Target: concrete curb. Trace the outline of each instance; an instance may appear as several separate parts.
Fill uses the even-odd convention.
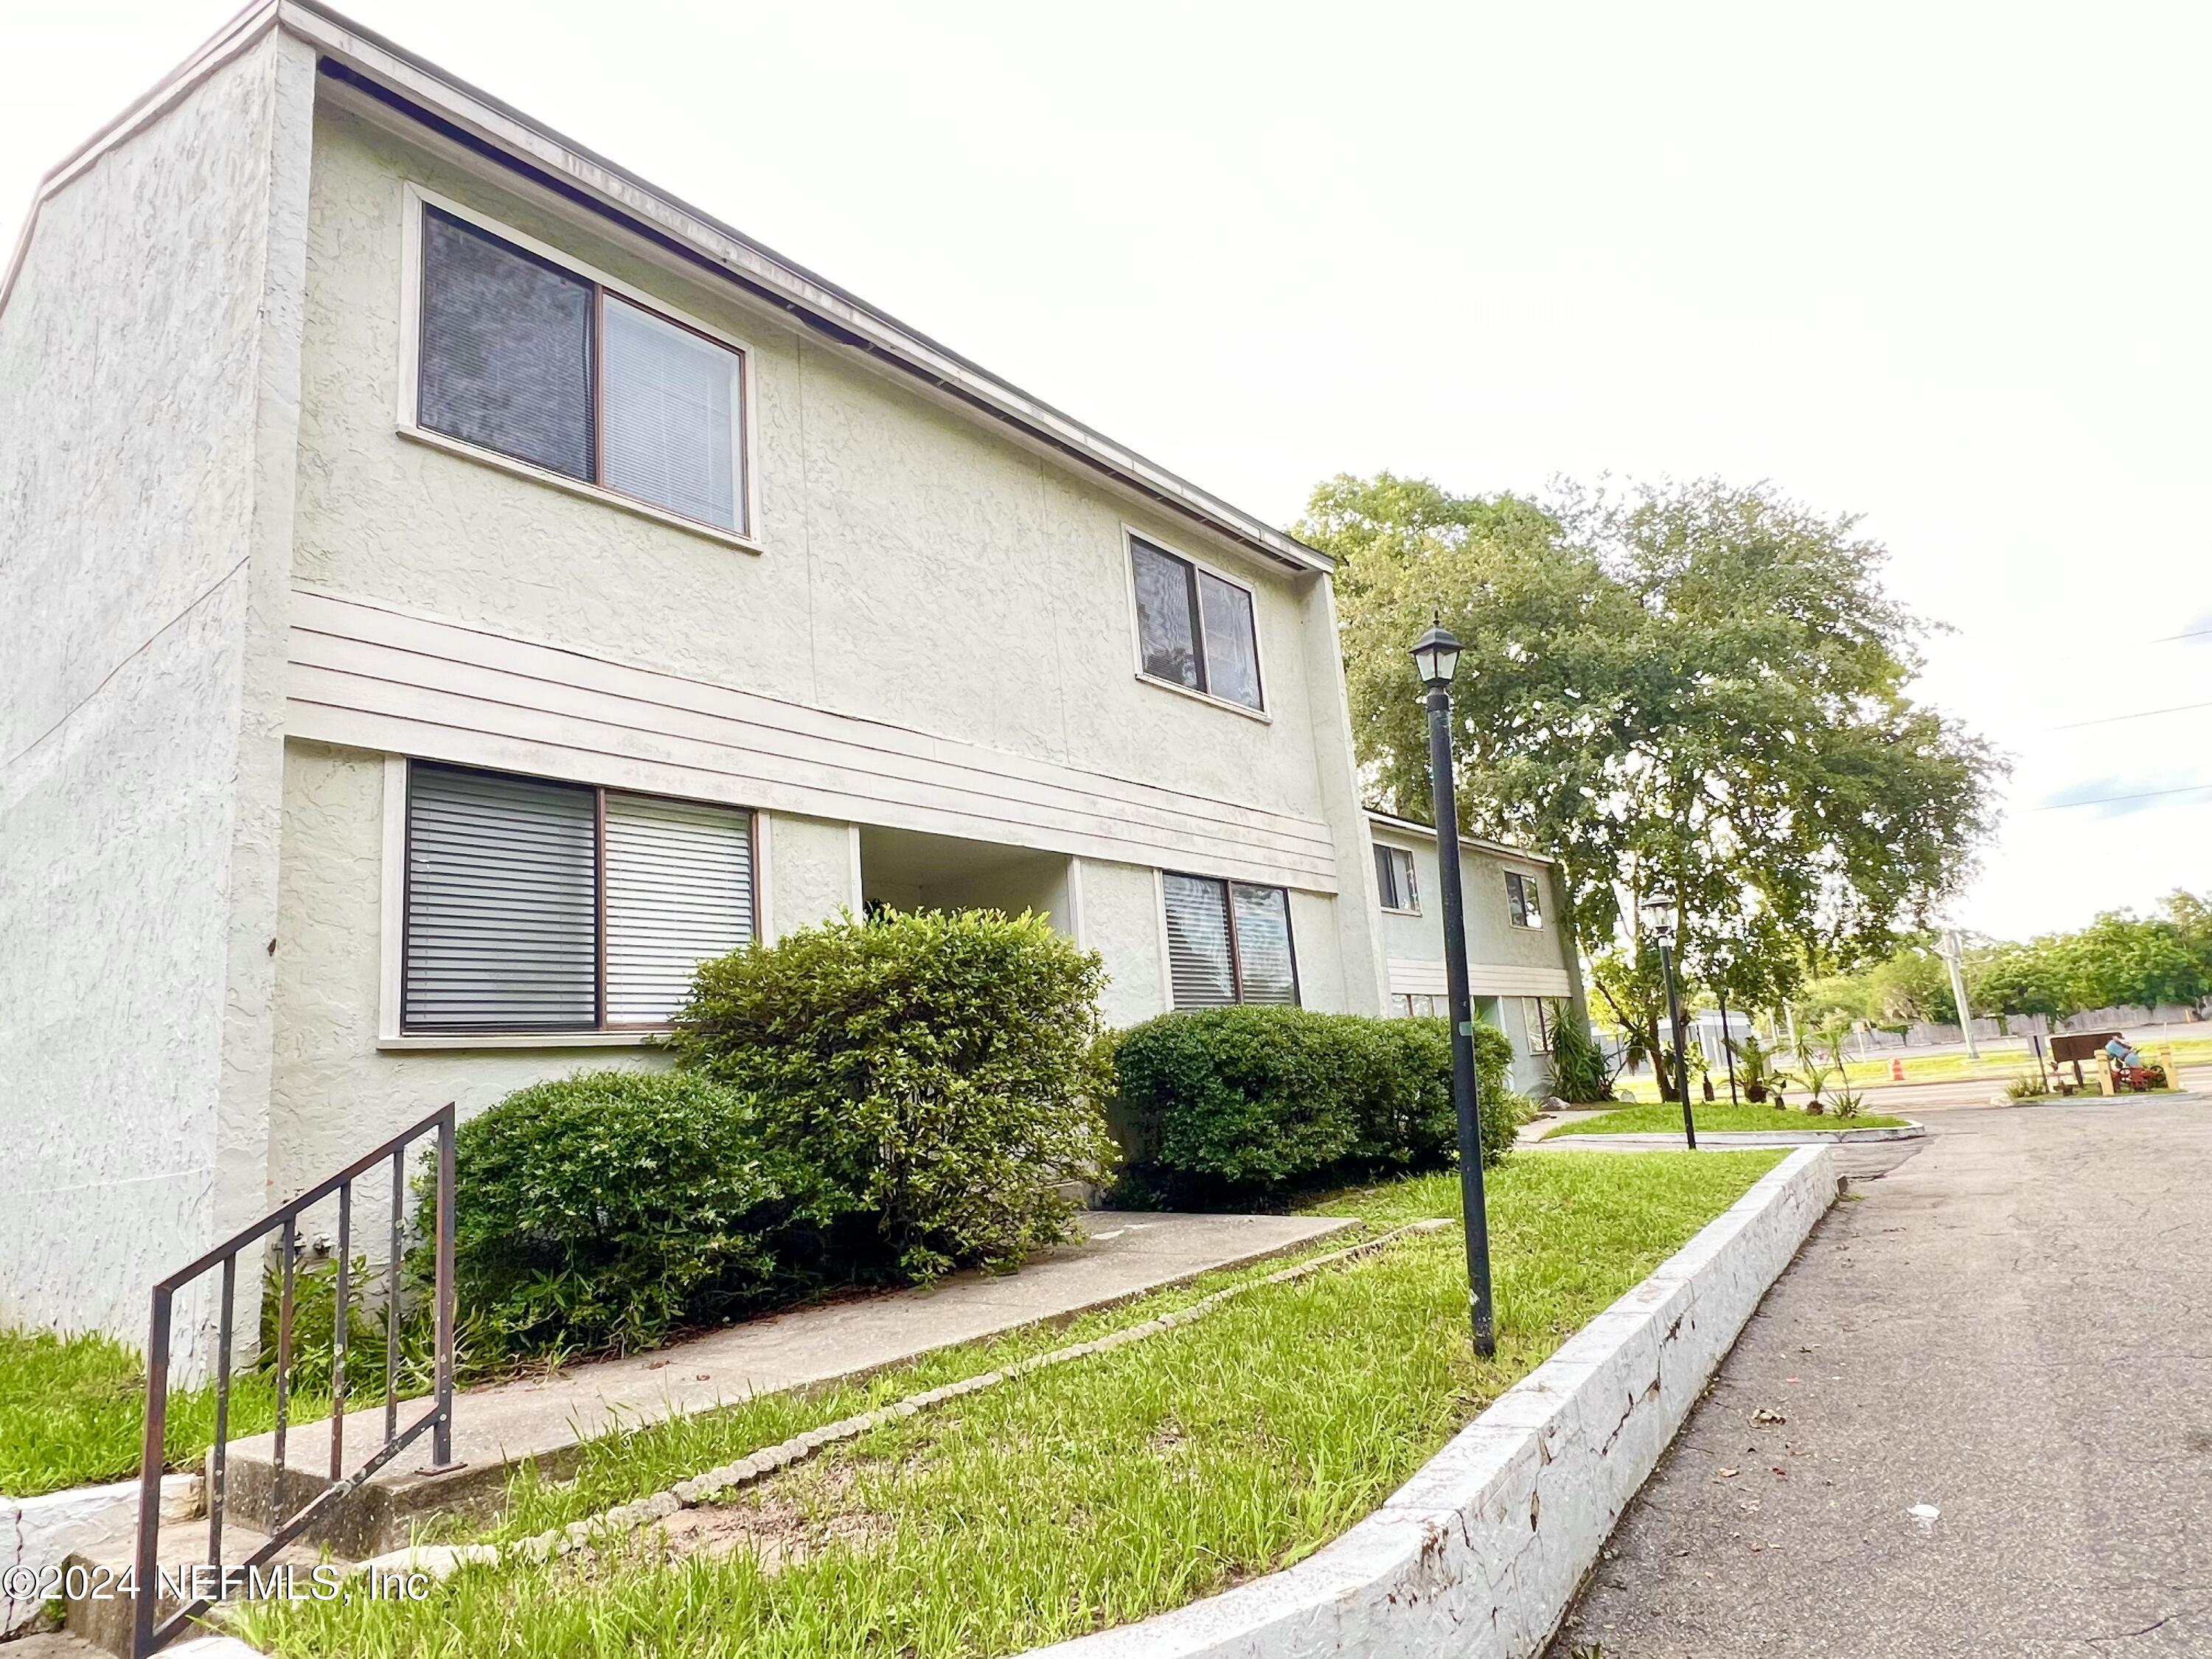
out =
[[[27,1499],[0,1496],[0,1567],[59,1568],[70,1554],[130,1535],[135,1530],[140,1483],[136,1478],[107,1485],[73,1488]],[[203,1477],[194,1473],[164,1475],[161,1484],[161,1512],[165,1519],[187,1518],[200,1512]],[[36,1600],[15,1600],[0,1593],[0,1636],[33,1620],[43,1605]]]
[[[1836,1157],[1825,1146],[1795,1151],[1722,1216],[1490,1407],[1367,1519],[1303,1563],[1154,1619],[1030,1651],[1030,1659],[1285,1659],[1446,1652],[1468,1659],[1526,1659],[1542,1651],[1626,1503],[1641,1486],[1751,1313],[1838,1193]]]
[[[1908,1118],[1902,1126],[1820,1131],[1699,1132],[1698,1146],[1732,1149],[1846,1144],[1919,1139],[1929,1133],[1923,1123]],[[1585,1150],[1598,1147],[1681,1150],[1683,1139],[1680,1133],[1637,1133],[1632,1134],[1565,1135],[1538,1142],[1537,1146],[1565,1149]]]

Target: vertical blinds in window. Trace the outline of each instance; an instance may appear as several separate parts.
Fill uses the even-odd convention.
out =
[[[743,496],[734,430],[740,402],[739,356],[724,347],[609,294],[604,298],[603,482],[611,489],[726,529],[739,530],[738,505]]]
[[[1230,951],[1228,910],[1224,883],[1170,873],[1163,878],[1173,1007],[1179,1009],[1225,1006],[1237,1000]]]
[[[749,815],[727,809],[608,792],[605,805],[605,1018],[610,1025],[665,1025],[685,1000],[696,964],[744,945],[752,937],[752,872]]]
[[[1252,1003],[1296,1004],[1297,999],[1286,892],[1282,889],[1233,884],[1231,887],[1241,1000]]]
[[[595,793],[587,787],[419,763],[410,769],[404,913],[403,1025],[424,1031],[590,1030],[596,1023]]]
[[[594,289],[591,283],[436,210],[425,216],[417,417],[423,427],[576,478],[592,478],[592,345]]]

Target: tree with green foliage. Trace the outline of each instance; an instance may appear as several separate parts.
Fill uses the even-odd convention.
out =
[[[1924,626],[1880,586],[1884,550],[1847,518],[1825,518],[1770,490],[1705,481],[1613,495],[1567,489],[1554,502],[1452,495],[1428,481],[1386,475],[1331,479],[1316,489],[1296,533],[1337,557],[1342,639],[1358,757],[1386,807],[1418,817],[1429,798],[1425,714],[1407,647],[1435,618],[1467,647],[1451,695],[1462,828],[1553,851],[1565,858],[1566,921],[1589,955],[1626,945],[1623,971],[1596,977],[1617,1020],[1656,1053],[1658,999],[1647,994],[1656,978],[1637,903],[1663,888],[1680,903],[1685,975],[1726,990],[1732,1006],[1771,1006],[1792,990],[1805,963],[1856,959],[1886,950],[1900,930],[1925,928],[1990,828],[1998,759],[1984,742],[1907,695]]]

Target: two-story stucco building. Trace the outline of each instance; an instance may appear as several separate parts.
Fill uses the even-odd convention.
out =
[[[474,1111],[524,1082],[589,1064],[645,1063],[698,957],[874,904],[1033,908],[1105,958],[1113,1021],[1237,1000],[1411,1012],[1442,991],[1432,836],[1362,809],[1325,557],[1051,409],[825,281],[314,3],[275,0],[252,9],[47,179],[0,290],[0,1322],[138,1329],[145,1283],[449,1097]],[[1476,982],[1541,1083],[1531,999],[1577,994],[1540,859],[1483,847],[1468,862]]]

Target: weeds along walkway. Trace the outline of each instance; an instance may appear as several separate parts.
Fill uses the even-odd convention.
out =
[[[876,1295],[757,1319],[647,1354],[578,1365],[559,1374],[466,1389],[457,1401],[453,1450],[463,1468],[445,1475],[422,1473],[427,1454],[387,1465],[344,1505],[325,1540],[345,1558],[378,1554],[407,1542],[424,1520],[440,1515],[481,1513],[503,1498],[508,1474],[526,1462],[547,1476],[567,1474],[592,1437],[675,1418],[714,1411],[763,1395],[860,1377],[936,1352],[1129,1301],[1200,1276],[1300,1249],[1359,1224],[1352,1218],[1310,1216],[1182,1215],[1091,1212],[1080,1217],[1084,1237],[1006,1275],[963,1274],[923,1289]],[[274,1466],[272,1436],[240,1440],[229,1451],[233,1480],[242,1492],[266,1487]],[[328,1420],[294,1425],[288,1453],[292,1468],[313,1470],[327,1459]],[[348,1415],[347,1444],[370,1443],[381,1428],[380,1406]]]
[[[1227,1303],[1267,1286],[1285,1284],[1375,1254],[1401,1237],[1438,1231],[1454,1224],[1443,1219],[1426,1219],[1392,1229],[1370,1239],[1207,1294],[1189,1305],[1089,1340],[1070,1344],[890,1402],[884,1406],[823,1425],[640,1498],[510,1544],[433,1545],[406,1547],[358,1565],[356,1571],[420,1571],[441,1578],[465,1565],[491,1565],[507,1559],[542,1561],[586,1546],[604,1547],[622,1534],[688,1510],[725,1503],[742,1490],[804,1462],[825,1448],[850,1441],[934,1406],[1170,1331],[1202,1319]]]

